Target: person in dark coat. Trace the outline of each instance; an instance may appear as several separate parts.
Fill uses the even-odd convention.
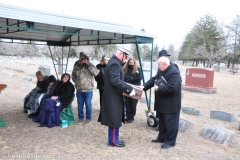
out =
[[[105,74],[105,78],[104,89],[103,93],[102,106],[99,117],[98,121],[100,121],[102,125],[104,125],[108,126],[108,144],[111,146],[123,147],[125,146],[125,142],[121,140],[119,140],[119,129],[121,126],[123,121],[123,123],[125,123],[124,116],[124,109],[123,92],[130,95],[131,96],[135,95],[135,91],[131,86],[126,84],[124,81],[124,74],[122,69],[122,65],[126,62],[129,51],[123,48],[119,48],[115,55],[112,56],[109,61],[106,67]]]
[[[36,113],[32,115],[34,116],[31,117],[38,117],[40,112],[42,111],[40,110],[44,108],[41,107],[45,106],[42,104],[45,103],[44,101],[52,96],[57,85],[60,81],[61,80],[56,80],[55,76],[54,75],[50,75],[49,77],[48,75],[48,87],[46,92],[44,93],[43,94],[42,98],[40,95],[39,99],[40,102],[39,107]],[[40,98],[41,97],[41,100]]]
[[[24,100],[24,104],[23,111],[24,113],[28,113],[28,117],[31,118],[32,118],[37,111],[39,106],[38,99],[41,94],[46,92],[48,87],[48,76],[45,76],[44,73],[45,72],[39,71],[36,72],[37,81],[36,86],[29,94],[25,96]]]
[[[50,97],[52,96],[57,85],[60,81],[61,80],[58,80],[54,77],[56,76],[50,75],[48,78],[48,85],[49,83],[46,94]]]
[[[50,98],[53,100],[59,99],[62,104],[62,106],[61,111],[64,107],[65,108],[69,105],[72,100],[73,94],[74,96],[75,89],[73,85],[70,81],[70,74],[66,73],[64,73],[61,77],[61,81],[57,84],[56,89],[55,89],[52,97]]]
[[[99,70],[100,71],[98,75],[96,77],[95,75],[95,80],[97,83],[97,89],[99,89],[100,106],[100,110],[101,110],[102,98],[103,94],[104,80],[104,76],[106,67],[108,60],[108,59],[105,55],[103,56],[102,57],[99,64],[96,65],[96,66]]]
[[[168,51],[164,50],[160,50],[162,51],[159,51],[159,58],[163,56],[167,57],[169,60],[171,55],[166,52]],[[179,71],[179,68],[177,64],[170,62],[171,65],[174,65]]]
[[[154,86],[155,92],[155,100],[154,109],[157,113],[159,120],[159,131],[157,139],[152,140],[152,142],[157,143],[164,143],[161,147],[161,148],[166,149],[172,147],[176,144],[176,140],[178,132],[179,120],[180,113],[181,107],[181,77],[179,71],[174,65],[170,65],[170,62],[168,58],[163,56],[158,59],[157,64],[158,62],[158,67],[160,71],[155,77],[153,77],[142,86],[144,86],[143,90],[146,91],[152,87]]]
[[[141,85],[142,76],[141,69],[138,65],[135,59],[131,58],[130,58],[124,66],[123,68],[124,72],[124,81],[131,84],[139,86]],[[126,117],[125,121],[128,123],[132,123],[134,121],[134,117],[136,114],[136,108],[138,101],[138,99],[135,99],[130,97],[124,96],[126,109]]]
[[[47,91],[48,83],[48,76],[45,76],[43,72],[42,71],[38,71],[36,72],[37,82],[37,87],[41,89],[36,92],[38,93],[43,93]]]
[[[166,50],[161,50],[160,52],[159,50],[159,58],[165,56],[163,57],[167,57],[169,60],[171,55],[169,54],[168,53]],[[177,64],[170,62],[171,65],[174,65],[179,71],[179,68]],[[155,127],[157,128],[154,128],[155,131],[159,131],[159,126]],[[161,72],[158,68],[157,75],[162,74],[159,72]],[[158,115],[155,116],[158,118]]]
[[[49,127],[58,126],[60,123],[60,114],[63,109],[64,108],[68,107],[68,106],[71,102],[72,98],[74,94],[75,89],[73,85],[70,81],[70,74],[66,73],[64,73],[61,77],[61,81],[57,84],[56,88],[53,93],[53,96],[50,98],[44,100],[41,104],[42,106],[38,116],[34,117],[32,120],[40,123],[40,127],[46,126]]]

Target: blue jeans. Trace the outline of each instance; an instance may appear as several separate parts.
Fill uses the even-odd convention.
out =
[[[84,104],[85,102],[86,110],[86,120],[91,120],[92,114],[92,101],[93,91],[85,92],[77,91],[76,95],[78,104],[78,116],[79,120],[83,120],[84,118],[84,112],[83,107],[84,109]]]

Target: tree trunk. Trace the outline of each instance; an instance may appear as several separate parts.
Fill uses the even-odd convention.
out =
[[[230,66],[230,57],[228,60],[227,68],[231,67]]]
[[[196,66],[198,66],[199,62],[199,60],[196,61]]]
[[[220,72],[220,62],[218,62],[216,68],[216,72]]]
[[[191,64],[192,68],[194,65],[194,61],[192,61],[192,66]]]
[[[62,65],[60,64],[58,64],[58,74],[60,75],[64,74],[62,72]]]

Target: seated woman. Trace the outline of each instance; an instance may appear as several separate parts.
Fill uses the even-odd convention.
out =
[[[55,90],[57,86],[60,81],[61,80],[56,80],[55,76],[51,75],[48,77],[48,87],[46,92],[44,96],[44,97],[48,97],[48,98],[52,96],[54,94],[54,90]]]
[[[57,84],[56,89],[55,89],[52,97],[44,100],[42,103],[41,109],[38,117],[34,117],[33,120],[33,121],[38,122],[40,123],[40,127],[46,126],[51,127],[58,126],[60,122],[60,112],[69,105],[71,101],[74,94],[75,89],[73,85],[70,81],[70,74],[66,73],[64,73],[61,77],[61,81]]]
[[[55,76],[54,75],[50,75],[48,78],[48,87],[46,92],[41,94],[38,99],[39,105],[38,109],[36,113],[32,114],[34,118],[35,117],[39,115],[39,110],[41,110],[42,104],[44,100],[50,98],[52,96],[57,85],[60,81],[61,80],[56,80]]]
[[[28,113],[28,117],[30,118],[36,113],[38,109],[39,103],[38,99],[41,94],[42,93],[46,92],[48,87],[47,76],[46,77],[42,71],[38,71],[36,72],[37,82],[36,87],[33,89],[32,90],[29,94],[25,96],[24,101],[24,107],[23,111],[24,113]]]

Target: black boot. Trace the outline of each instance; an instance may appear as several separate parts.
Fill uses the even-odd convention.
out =
[[[157,127],[152,130],[156,131],[159,131],[159,126],[157,126]]]

